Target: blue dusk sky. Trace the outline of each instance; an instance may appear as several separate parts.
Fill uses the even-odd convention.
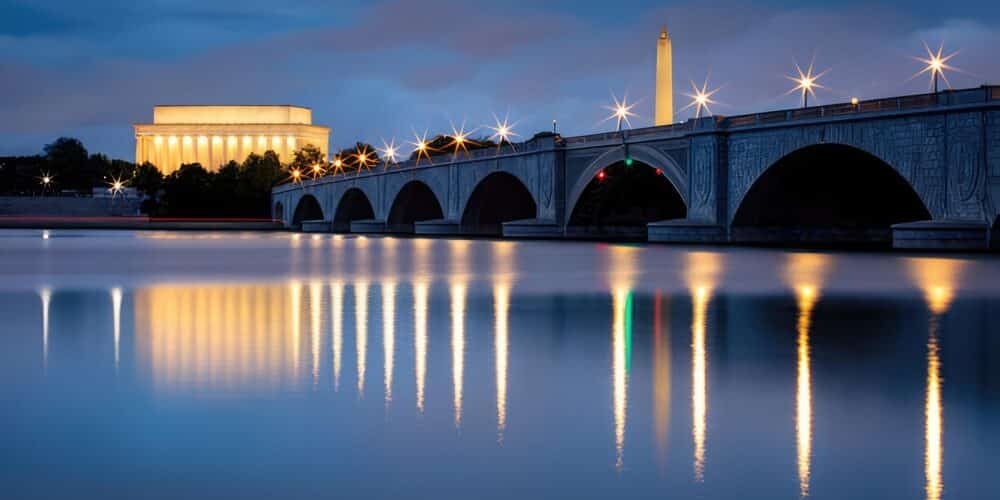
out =
[[[447,132],[451,121],[473,129],[491,122],[493,113],[510,115],[522,137],[549,128],[554,117],[562,134],[584,134],[610,129],[614,123],[602,121],[613,92],[638,101],[635,126],[651,125],[656,39],[661,25],[666,24],[673,40],[676,109],[686,105],[691,79],[720,87],[715,114],[733,114],[797,106],[799,96],[785,94],[794,84],[783,77],[815,58],[817,69],[830,71],[821,81],[829,90],[819,90],[818,103],[927,91],[927,76],[909,79],[922,66],[911,57],[924,55],[923,41],[935,47],[943,41],[946,53],[961,50],[951,62],[962,71],[948,74],[953,87],[971,87],[1000,80],[1000,1],[758,1],[754,2],[523,0],[480,2],[443,0],[359,2],[340,0],[151,0],[131,2],[100,0],[0,0],[0,155],[33,154],[60,135],[79,137],[91,151],[132,160],[134,143],[130,124],[151,121],[155,104],[294,104],[313,108],[314,122],[332,127],[331,145],[345,146],[357,140],[380,144],[382,139],[411,140],[413,131]],[[690,110],[678,114],[678,120],[694,115]]]

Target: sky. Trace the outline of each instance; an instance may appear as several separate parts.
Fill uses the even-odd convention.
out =
[[[413,132],[448,133],[453,122],[486,136],[494,115],[508,115],[522,137],[550,128],[553,118],[564,136],[611,130],[613,121],[604,121],[613,94],[637,102],[635,127],[653,124],[656,39],[663,24],[670,31],[674,53],[675,110],[687,105],[692,80],[720,88],[712,112],[722,116],[798,106],[799,96],[785,93],[795,85],[784,77],[814,60],[817,70],[829,70],[814,102],[825,103],[925,92],[929,89],[927,77],[910,78],[922,68],[912,57],[925,55],[923,43],[959,52],[950,62],[960,70],[947,76],[956,89],[1000,82],[1000,1],[856,1],[659,1],[511,0],[489,2],[441,0],[354,1],[350,0],[136,0],[0,0],[0,155],[35,154],[58,136],[79,137],[90,151],[131,160],[135,152],[132,124],[150,122],[156,104],[293,104],[312,108],[314,123],[332,127],[331,147],[344,147],[360,140],[378,145],[395,137],[397,143],[413,140]],[[693,109],[676,113],[678,121],[693,116]]]

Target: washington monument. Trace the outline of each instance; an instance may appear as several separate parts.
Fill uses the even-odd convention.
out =
[[[668,125],[674,123],[673,113],[672,55],[672,47],[671,40],[664,25],[661,31],[657,44],[656,81],[655,94],[655,126]]]

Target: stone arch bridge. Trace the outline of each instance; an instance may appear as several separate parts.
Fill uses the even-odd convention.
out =
[[[458,155],[442,155],[365,171],[278,186],[272,192],[273,214],[288,227],[309,231],[443,235],[490,235],[514,237],[629,239],[670,242],[803,243],[890,243],[903,248],[983,248],[988,246],[1000,212],[1000,87],[988,87],[729,117],[702,118],[673,125],[575,137],[542,134],[524,143]]]

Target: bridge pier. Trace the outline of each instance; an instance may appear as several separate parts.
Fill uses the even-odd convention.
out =
[[[414,227],[414,233],[418,235],[437,236],[462,236],[461,225],[458,221],[443,219],[433,220],[415,222]]]
[[[388,233],[386,222],[382,220],[369,219],[367,220],[357,220],[350,222],[350,233],[367,234],[371,234]]]
[[[729,242],[726,231],[722,225],[701,221],[685,219],[677,219],[651,223],[647,226],[648,236],[648,241],[652,242],[669,243],[710,244],[720,244]]]
[[[990,225],[984,222],[968,221],[925,221],[897,224],[892,227],[892,238],[893,248],[900,249],[941,250],[986,250],[990,248]]]
[[[563,227],[555,221],[550,220],[526,219],[506,222],[502,224],[502,235],[507,238],[530,239],[557,239],[563,237],[564,233]]]

